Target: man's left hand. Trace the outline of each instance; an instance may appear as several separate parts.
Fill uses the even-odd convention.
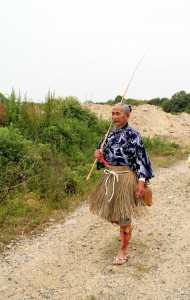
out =
[[[140,180],[139,180],[136,187],[136,198],[138,199],[142,199],[144,195],[145,191],[145,187],[144,186],[145,182]]]

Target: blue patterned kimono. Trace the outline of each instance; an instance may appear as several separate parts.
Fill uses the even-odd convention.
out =
[[[115,133],[112,129],[109,134],[106,142],[103,149],[103,158],[107,161],[109,165],[116,166],[129,166],[130,170],[136,171],[138,178],[142,178],[147,180],[155,176],[154,175],[150,161],[147,153],[144,147],[140,133],[126,124],[119,132]],[[99,161],[97,167],[99,169],[105,166]],[[100,148],[102,142],[101,142],[98,148]]]

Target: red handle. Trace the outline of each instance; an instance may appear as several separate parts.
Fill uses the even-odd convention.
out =
[[[105,161],[107,160],[103,160],[105,159],[101,157],[99,160],[105,164],[105,166],[109,166],[109,164]]]

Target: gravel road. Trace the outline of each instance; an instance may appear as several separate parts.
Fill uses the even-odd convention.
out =
[[[190,223],[189,219],[190,207],[190,171],[185,160],[169,168],[161,168],[156,171],[156,177],[151,180],[154,198],[154,202],[147,217],[139,220],[133,219],[134,229],[128,252],[130,259],[127,263],[121,266],[113,266],[112,261],[119,245],[119,228],[93,215],[89,211],[88,201],[82,206],[68,216],[65,222],[51,225],[45,231],[35,238],[24,238],[16,245],[12,246],[0,255],[0,299],[5,300],[9,299],[16,300],[46,299],[57,300],[106,300],[110,299],[117,300],[135,300],[139,299],[148,300],[190,300]]]

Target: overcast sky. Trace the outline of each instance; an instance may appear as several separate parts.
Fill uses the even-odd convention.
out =
[[[76,96],[82,103],[87,99],[96,102],[106,101],[114,98],[118,95],[123,95],[138,62],[144,56],[129,87],[126,98],[147,99],[167,97],[171,98],[174,93],[183,90],[190,93],[190,0],[5,0],[0,0],[0,92],[10,95],[12,88],[23,97],[26,92],[28,99],[35,101],[44,101],[48,91],[55,92],[56,97]]]

